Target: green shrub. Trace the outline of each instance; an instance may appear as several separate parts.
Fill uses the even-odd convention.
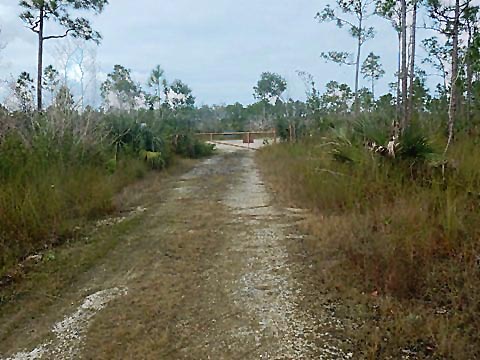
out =
[[[114,174],[117,169],[117,161],[115,158],[113,159],[108,160],[106,164],[106,168],[109,174]]]
[[[214,151],[215,145],[206,143],[198,139],[192,134],[184,134],[186,135],[175,136],[174,147],[175,153],[182,156],[192,158],[199,158],[211,155]]]
[[[166,162],[163,157],[162,153],[158,152],[144,151],[140,151],[140,156],[148,165],[151,169],[160,170],[166,167]]]

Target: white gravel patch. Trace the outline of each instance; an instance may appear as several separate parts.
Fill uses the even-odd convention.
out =
[[[76,358],[78,354],[91,321],[97,313],[107,306],[109,302],[119,297],[127,294],[127,288],[115,288],[100,291],[86,297],[84,301],[75,312],[54,325],[52,329],[53,340],[48,341],[29,352],[21,352],[3,360],[26,360],[49,359],[67,360]]]
[[[232,330],[231,336],[239,339],[254,336],[259,359],[351,359],[353,354],[344,352],[337,346],[340,342],[331,335],[327,329],[342,329],[342,324],[326,308],[324,314],[312,314],[301,309],[298,304],[303,298],[301,288],[294,278],[292,264],[289,260],[284,240],[290,236],[299,236],[289,234],[285,224],[291,221],[292,212],[288,211],[283,212],[270,206],[272,200],[260,177],[251,155],[243,159],[242,169],[247,169],[237,185],[230,190],[224,202],[239,216],[239,221],[247,224],[249,229],[236,240],[231,249],[245,260],[242,274],[236,281],[237,287],[233,294],[233,301],[258,321],[259,330],[244,328]]]

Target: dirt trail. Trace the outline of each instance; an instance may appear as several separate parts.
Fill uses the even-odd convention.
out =
[[[317,306],[321,295],[305,283],[308,264],[300,261],[291,253],[295,243],[302,239],[295,224],[303,216],[293,209],[282,209],[273,204],[272,198],[262,180],[253,158],[253,152],[239,150],[228,153],[224,151],[202,163],[164,188],[149,192],[148,210],[140,214],[139,224],[123,234],[120,244],[76,283],[72,301],[52,304],[40,318],[56,320],[46,327],[49,331],[24,333],[22,338],[18,338],[21,331],[39,325],[35,321],[19,324],[10,337],[4,337],[7,346],[0,345],[0,351],[7,351],[0,359],[169,359],[349,359],[353,356],[342,348],[348,348],[338,335],[343,326],[327,307]]]

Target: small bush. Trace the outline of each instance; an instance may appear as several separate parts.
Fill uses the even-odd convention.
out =
[[[165,168],[166,164],[166,162],[163,158],[163,157],[162,153],[158,152],[145,151],[141,151],[140,156],[146,163],[151,169],[159,170]]]
[[[192,158],[199,158],[212,155],[216,145],[206,143],[201,141],[196,138],[191,134],[187,134],[185,135],[175,136],[174,147],[175,153],[182,156]]]

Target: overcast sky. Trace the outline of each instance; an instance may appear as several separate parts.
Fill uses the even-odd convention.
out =
[[[313,16],[330,1],[318,0],[123,0],[110,0],[110,4],[101,15],[91,17],[95,28],[103,34],[103,40],[97,51],[97,62],[101,72],[108,73],[116,63],[131,68],[137,81],[144,82],[150,70],[158,63],[163,67],[169,80],[178,78],[190,85],[197,99],[197,104],[215,104],[236,102],[249,103],[253,101],[253,87],[263,71],[278,72],[286,78],[289,84],[288,96],[295,98],[304,98],[304,86],[296,74],[296,70],[304,70],[312,73],[321,89],[329,80],[335,80],[353,85],[354,69],[325,63],[320,57],[321,51],[338,50],[354,51],[355,42],[344,29],[337,29],[333,24],[318,24]],[[5,41],[8,45],[0,54],[0,79],[5,79],[12,75],[16,77],[22,70],[35,74],[36,52],[36,35],[24,27],[18,16],[21,10],[17,0],[0,0],[0,26],[2,30],[0,41]],[[387,91],[388,83],[393,81],[397,58],[397,42],[395,33],[387,21],[374,17],[370,21],[378,33],[376,38],[365,45],[364,55],[371,51],[381,56],[387,74],[378,85],[379,92]],[[45,64],[54,63],[54,44],[64,40],[49,40],[47,44]],[[368,86],[368,82],[364,80],[361,85]],[[419,50],[419,58],[424,55]]]

